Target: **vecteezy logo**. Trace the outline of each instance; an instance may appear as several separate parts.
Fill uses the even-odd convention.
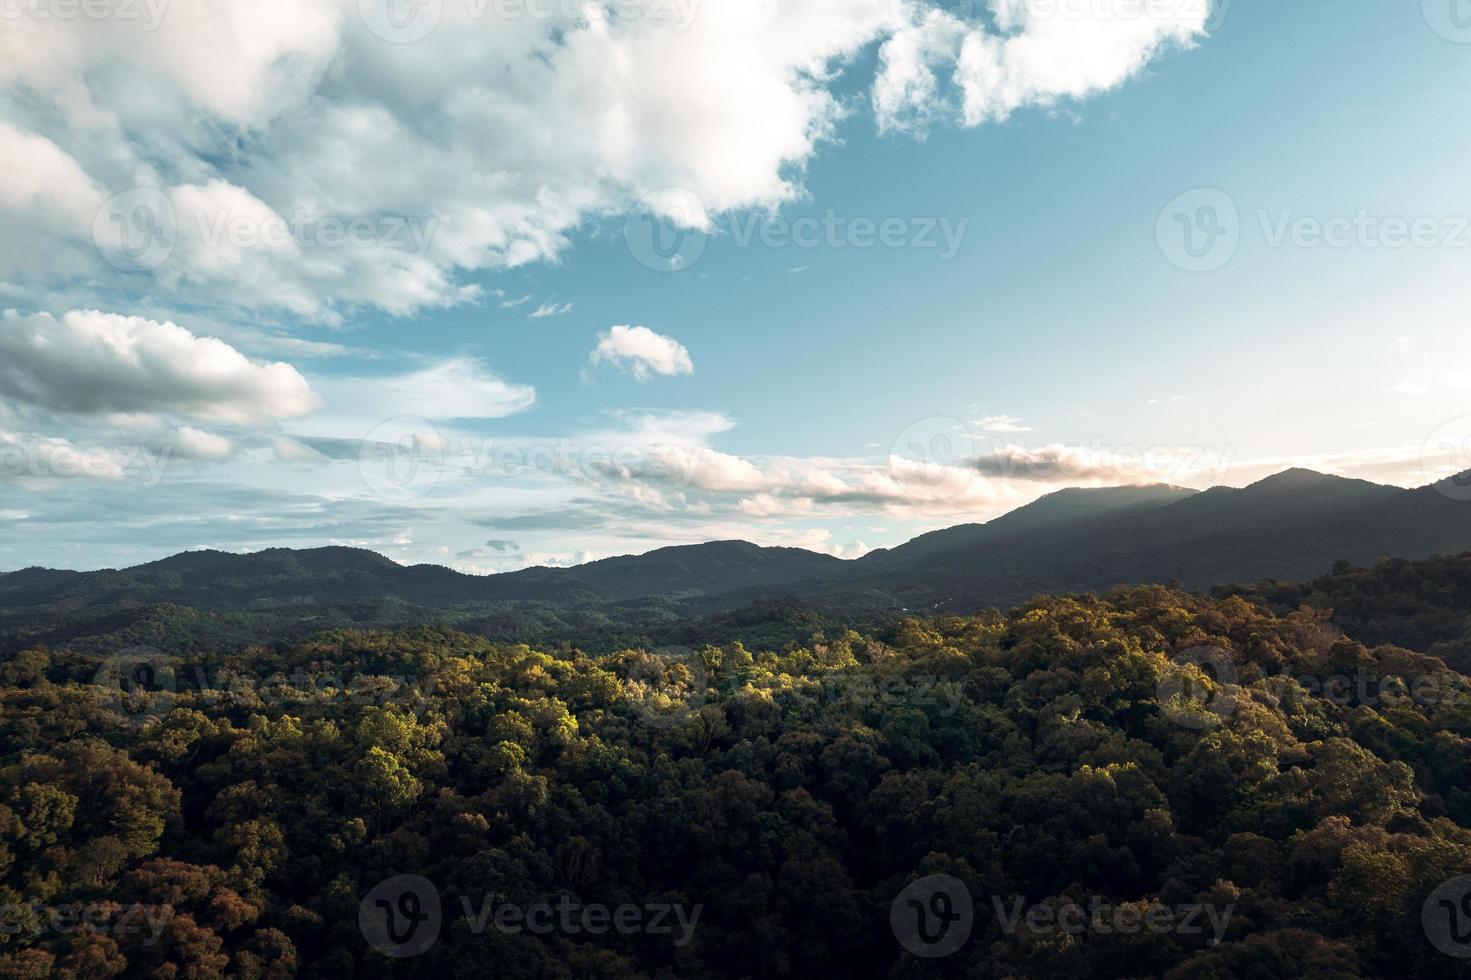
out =
[[[1443,495],[1457,501],[1471,501],[1471,416],[1462,416],[1443,423],[1429,437],[1422,448],[1421,465],[1423,478]]]
[[[1423,0],[1422,6],[1424,18],[1434,32],[1444,38],[1457,43],[1471,43],[1471,0]]]
[[[1422,925],[1427,937],[1437,950],[1449,956],[1462,959],[1471,958],[1471,875],[1462,875],[1444,882],[1427,897],[1422,908]]]
[[[360,904],[359,921],[362,934],[372,948],[385,956],[399,958],[416,956],[426,951],[437,941],[442,923],[442,911],[439,893],[431,882],[419,875],[399,875],[383,881],[368,892]]]
[[[625,245],[635,260],[648,269],[659,272],[678,272],[690,268],[701,258],[708,242],[709,213],[695,192],[682,188],[667,188],[645,196],[627,215],[624,226]]]
[[[904,949],[917,956],[931,959],[947,956],[959,950],[969,939],[973,926],[973,907],[970,892],[962,881],[947,874],[933,874],[912,882],[897,895],[891,907],[891,927],[896,938]]]
[[[396,44],[411,43],[425,38],[437,28],[443,12],[443,0],[358,0],[359,15],[369,32],[382,40]]]
[[[101,689],[99,704],[116,723],[139,728],[152,720],[166,717],[174,706],[177,691],[175,659],[152,647],[134,647],[122,651],[106,659],[94,677],[94,684]]]
[[[123,272],[138,273],[152,271],[165,263],[175,248],[177,237],[177,222],[173,205],[162,192],[155,188],[139,187],[118,193],[107,200],[95,216],[92,230],[94,245],[104,260]]]
[[[1235,255],[1240,243],[1241,229],[1239,210],[1231,196],[1218,188],[1199,188],[1180,195],[1170,202],[1159,215],[1156,227],[1157,243],[1163,255],[1175,266],[1190,272],[1210,272],[1225,266]]]
[[[363,440],[359,448],[358,469],[364,485],[379,498],[394,502],[405,502],[423,497],[432,491],[441,477],[445,467],[447,442],[432,423],[425,419],[414,417],[401,417],[386,421],[375,427]]]
[[[1235,709],[1235,697],[1232,690],[1237,680],[1236,666],[1228,651],[1212,646],[1199,646],[1179,653],[1173,659],[1172,665],[1165,671],[1157,686],[1157,701],[1166,716],[1184,727],[1195,729],[1210,728],[1224,721]],[[1198,677],[1206,670],[1215,676],[1212,684],[1201,684]]]

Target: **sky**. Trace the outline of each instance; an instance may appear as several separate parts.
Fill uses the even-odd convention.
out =
[[[989,519],[1062,487],[1155,483],[1241,486],[1293,465],[1413,487],[1471,468],[1471,129],[1471,3],[1239,0],[281,0],[0,0],[0,466],[0,569],[125,567],[186,550],[349,545],[482,574],[731,538],[857,557],[938,527]]]

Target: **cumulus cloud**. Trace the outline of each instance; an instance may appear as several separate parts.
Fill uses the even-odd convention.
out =
[[[590,356],[590,363],[595,366],[602,363],[609,363],[632,374],[641,382],[648,381],[653,374],[671,376],[693,373],[694,367],[688,351],[681,343],[643,326],[617,325],[599,336],[598,342]]]
[[[1080,100],[1122,84],[1169,47],[1189,47],[1205,35],[1213,7],[1211,0],[1161,0],[1145,3],[1087,0],[987,0],[991,23],[970,22],[941,9],[915,5],[909,23],[892,33],[880,47],[880,71],[874,87],[873,105],[881,129],[921,132],[938,119],[955,114],[967,127],[1006,119],[1021,108],[1052,106],[1063,100]]]
[[[598,560],[598,556],[594,553],[586,550],[579,550],[568,556],[551,556],[541,557],[535,555],[531,556],[533,563],[556,568],[572,568]]]
[[[88,228],[105,197],[100,187],[85,173],[77,162],[49,139],[22,131],[0,119],[0,158],[6,159],[6,179],[0,182],[0,210],[40,217],[50,214],[58,220],[58,229],[75,231]]]
[[[707,447],[671,443],[648,446],[630,462],[612,461],[603,471],[619,478],[688,488],[714,493],[759,491],[769,485],[769,478],[751,461]]]
[[[173,431],[164,446],[173,457],[185,460],[203,462],[223,462],[234,456],[235,448],[229,439],[188,426],[181,426]]]
[[[1200,34],[1207,0],[1182,0],[1179,14],[1158,14],[1161,4],[1089,4],[1081,16],[1052,16],[1023,0],[991,0],[995,33],[919,0],[712,0],[629,11],[616,4],[571,5],[508,19],[496,5],[445,2],[436,28],[412,43],[389,43],[371,5],[354,0],[195,0],[186,4],[140,3],[137,18],[10,18],[0,46],[0,155],[10,164],[0,206],[6,217],[0,250],[15,285],[34,296],[72,285],[183,298],[198,306],[279,310],[332,323],[363,306],[401,315],[478,300],[466,276],[559,257],[581,226],[677,187],[692,192],[711,214],[777,207],[799,196],[804,168],[847,110],[836,78],[876,42],[883,47],[873,100],[881,128],[902,128],[952,114],[971,125],[1023,106],[1079,97],[1119,84],[1167,46],[1187,44]],[[144,216],[168,232],[169,253],[142,277],[118,274],[90,245],[102,200],[134,188],[147,188],[158,201]],[[132,204],[102,221],[132,235],[140,212]],[[1119,14],[1133,5],[1157,12],[1147,17]]]
[[[52,412],[82,415],[165,413],[198,420],[237,422],[298,417],[314,410],[321,403],[302,376],[290,364],[254,362],[221,340],[198,336],[173,323],[92,311],[72,311],[57,319],[45,313],[24,316],[11,309],[0,320],[0,396]]]
[[[957,60],[968,29],[964,21],[941,9],[935,8],[916,13],[912,22],[897,31],[881,46],[879,54],[880,66],[871,96],[880,128],[920,132],[953,113],[937,73]]]
[[[856,56],[893,17],[889,0],[797,0],[777,6],[710,0],[685,22],[593,4],[506,19],[494,5],[445,3],[438,28],[413,44],[390,44],[369,27],[358,0],[202,1],[170,7],[153,32],[125,19],[20,18],[9,22],[0,73],[0,112],[26,140],[53,144],[77,175],[115,193],[139,185],[160,191],[176,212],[178,247],[153,276],[165,287],[245,308],[273,307],[329,319],[358,304],[404,313],[476,298],[456,277],[466,271],[509,268],[559,255],[581,224],[671,185],[689,188],[716,210],[777,205],[797,194],[792,178],[841,113],[827,85],[829,64]],[[267,247],[201,234],[201,229],[281,227],[293,230],[290,243]],[[325,245],[311,231],[328,222],[372,221],[377,229],[365,243]],[[64,230],[85,239],[92,221],[79,207]],[[407,224],[432,232],[417,238],[401,234]]]

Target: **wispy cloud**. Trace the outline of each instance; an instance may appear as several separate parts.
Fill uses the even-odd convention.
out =
[[[1023,425],[1021,419],[1007,415],[985,416],[975,423],[982,429],[987,432],[1000,434],[1005,433],[1024,433],[1034,431],[1031,427]]]
[[[573,303],[569,302],[564,304],[548,303],[542,304],[528,316],[532,319],[538,319],[561,316],[570,313],[574,307]]]

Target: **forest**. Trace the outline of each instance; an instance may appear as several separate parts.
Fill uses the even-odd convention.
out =
[[[768,648],[736,641],[589,652],[572,642],[530,646],[440,627],[329,631],[305,640],[218,650],[34,646],[0,660],[0,978],[502,977],[611,978],[923,977],[1430,978],[1471,973],[1471,682],[1428,651],[1459,636],[1459,622],[1427,621],[1464,581],[1466,560],[1336,570],[1330,581],[1294,587],[1278,583],[1202,596],[1159,585],[1036,599],[1005,612],[900,620],[862,631],[828,626]],[[1334,599],[1350,608],[1361,637],[1334,617]]]

